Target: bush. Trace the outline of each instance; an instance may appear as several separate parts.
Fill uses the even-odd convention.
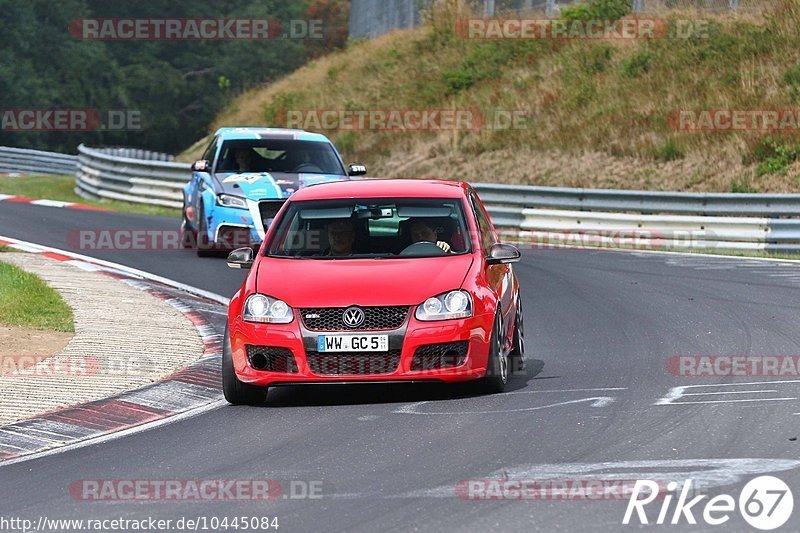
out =
[[[757,193],[760,191],[756,188],[751,186],[749,179],[745,178],[740,179],[742,180],[736,180],[731,183],[730,192],[735,193]]]
[[[628,0],[589,0],[591,1],[574,6],[567,7],[561,10],[561,18],[572,20],[589,19],[618,19],[628,14],[631,8]]]
[[[756,170],[758,176],[763,176],[769,174],[781,174],[785,173],[789,166],[800,158],[800,145],[790,145],[773,138],[766,137],[761,139],[743,158],[743,163],[746,164],[758,163]]]
[[[649,71],[652,65],[653,58],[650,52],[645,50],[627,58],[622,61],[622,75],[629,78],[637,78]]]
[[[669,139],[664,145],[655,149],[654,154],[657,159],[663,161],[672,161],[684,158],[685,156],[685,151],[679,143],[673,139]]]
[[[263,117],[267,125],[271,127],[285,127],[287,122],[287,113],[288,111],[297,109],[299,103],[302,97],[301,93],[295,92],[286,92],[276,94],[274,98],[264,106],[263,113]]]

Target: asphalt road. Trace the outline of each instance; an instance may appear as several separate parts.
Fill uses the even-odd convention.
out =
[[[527,251],[517,268],[526,309],[527,375],[514,377],[505,395],[475,396],[469,386],[345,386],[275,389],[264,407],[222,407],[199,416],[120,439],[0,468],[0,517],[85,519],[277,516],[282,531],[554,531],[622,531],[637,527],[621,525],[628,500],[497,501],[460,498],[456,487],[468,480],[658,479],[693,479],[706,494],[730,494],[737,499],[746,481],[764,473],[778,476],[800,495],[800,451],[796,440],[800,423],[800,383],[797,378],[678,377],[667,371],[667,359],[674,355],[795,355],[799,353],[800,266],[747,260],[583,250]],[[68,244],[76,229],[174,230],[178,222],[163,218],[80,211],[0,203],[0,234],[118,262],[227,296],[237,289],[243,274],[226,269],[221,259],[199,259],[187,252],[154,250],[146,252],[76,250]],[[82,480],[246,480],[263,478],[322,483],[322,499],[279,498],[270,502],[93,502],[71,497],[69,484]],[[694,507],[695,526],[682,517],[676,531],[752,531],[736,510],[724,526],[704,525],[701,512],[706,500]],[[800,509],[782,530],[800,531]],[[650,522],[655,521],[663,499],[646,507]]]

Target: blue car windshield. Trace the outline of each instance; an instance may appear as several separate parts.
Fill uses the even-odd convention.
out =
[[[323,142],[291,140],[250,139],[246,140],[231,140],[223,142],[216,168],[216,173],[298,173],[343,175],[347,174],[333,147],[329,143]]]
[[[329,200],[293,202],[282,216],[266,250],[268,256],[310,259],[341,259],[434,257],[468,253],[470,249],[470,240],[461,199],[442,199],[400,198],[378,199],[363,199]]]

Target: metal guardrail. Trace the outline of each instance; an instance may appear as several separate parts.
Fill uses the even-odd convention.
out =
[[[800,252],[800,194],[677,193],[672,192],[580,189],[479,183],[473,185],[485,203],[495,224],[506,236],[521,242],[544,245],[549,242],[598,245],[688,249],[746,250],[764,250],[780,252]],[[182,208],[182,190],[190,177],[190,164],[171,161],[172,157],[165,154],[127,148],[90,148],[83,145],[78,147],[76,193],[91,198],[104,198],[176,208]],[[26,164],[29,171],[54,172],[55,160],[68,169],[71,156],[0,148],[0,155],[11,153]]]
[[[76,193],[84,197],[95,199],[105,198],[181,209],[183,204],[183,195],[182,190],[190,178],[190,165],[186,163],[175,163],[173,157],[162,153],[126,148],[109,148],[97,149],[79,145],[78,163],[76,183]]]
[[[77,165],[77,156],[44,151],[6,147],[0,147],[0,173],[41,174],[70,175],[75,173]]]
[[[800,194],[705,193],[644,191],[601,189],[564,188],[531,186],[482,184],[474,184],[484,202],[497,205],[577,210],[636,212],[645,214],[662,213],[705,215],[762,216],[767,217],[790,216],[800,216]]]
[[[800,217],[800,202],[800,194],[687,193],[620,190],[602,190],[487,184],[474,184],[495,223],[507,237],[524,244],[545,245],[549,242],[631,247],[687,249],[743,250],[764,250],[778,252],[800,252]]]

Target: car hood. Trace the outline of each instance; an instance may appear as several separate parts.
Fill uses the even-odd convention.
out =
[[[390,305],[416,305],[428,298],[451,290],[460,288],[472,264],[473,258],[469,253],[464,255],[430,258],[329,260],[262,258],[258,268],[256,286],[258,292],[283,300],[292,307],[343,307],[353,305],[369,306]]]
[[[283,173],[265,173],[219,173],[215,174],[219,192],[226,194],[238,196],[257,201],[263,199],[278,199],[287,198],[298,189],[312,184],[347,179],[346,176],[327,174]]]

